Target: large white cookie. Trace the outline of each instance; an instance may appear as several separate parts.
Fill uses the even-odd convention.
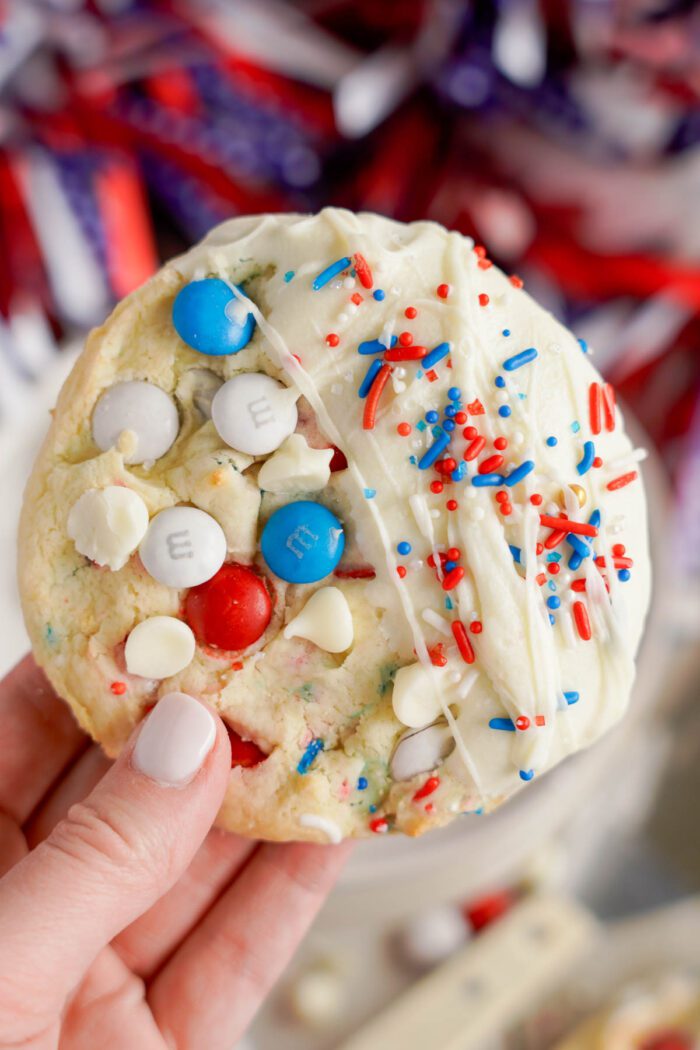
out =
[[[54,419],[28,486],[21,530],[21,585],[26,618],[37,659],[83,725],[113,756],[157,697],[177,689],[206,698],[231,728],[234,763],[220,823],[241,833],[271,838],[327,840],[397,829],[415,835],[466,812],[487,811],[615,724],[627,707],[650,587],[644,492],[620,412],[580,343],[465,238],[429,222],[405,224],[328,208],[317,216],[262,216],[227,222],[127,299],[91,337],[59,399]],[[68,534],[69,511],[86,492],[124,485],[139,496],[151,516],[182,503],[214,519],[201,529],[173,528],[158,541],[158,582],[135,553],[116,572],[88,561]],[[116,445],[102,452],[91,432],[94,407],[108,387],[144,380],[165,392],[178,410],[180,432],[159,460],[132,464],[140,435],[109,418]],[[198,640],[194,657],[167,680],[127,673],[124,642],[139,622],[162,616],[185,618]],[[283,477],[293,425],[311,449],[336,448],[327,485],[317,459]],[[270,375],[279,385],[251,384],[250,399],[216,395],[222,384],[243,372]],[[346,600],[317,603],[287,632],[314,592],[330,585]],[[187,338],[190,319],[207,354],[194,349],[174,330],[173,303],[182,290],[177,330]],[[199,537],[224,532],[227,557],[198,549]],[[424,670],[402,673],[394,704],[391,685],[398,669],[416,663]],[[166,583],[190,578],[204,581],[187,590]],[[328,615],[342,616],[343,630],[328,630]],[[275,478],[269,492],[257,476]],[[308,477],[311,491],[293,489]]]

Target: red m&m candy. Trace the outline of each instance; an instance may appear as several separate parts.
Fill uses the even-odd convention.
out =
[[[272,601],[264,581],[251,568],[235,563],[227,563],[208,581],[190,590],[185,601],[185,617],[199,641],[207,645],[227,650],[243,650],[260,638],[269,624],[272,612]]]
[[[259,748],[253,741],[243,739],[237,732],[227,725],[226,727],[229,738],[231,750],[231,762],[232,768],[236,767],[251,768],[259,764],[267,758],[266,753]]]

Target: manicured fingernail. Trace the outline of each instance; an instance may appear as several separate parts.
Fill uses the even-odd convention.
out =
[[[214,718],[206,708],[191,696],[181,692],[173,692],[162,697],[145,722],[136,742],[132,757],[133,766],[148,777],[165,785],[174,786],[183,786],[193,778],[201,767],[216,739],[216,730]]]

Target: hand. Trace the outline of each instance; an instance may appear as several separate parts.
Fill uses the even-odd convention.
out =
[[[158,704],[113,765],[84,736],[29,657],[0,684],[0,924],[0,1048],[83,1050],[174,1050],[231,1050],[282,970],[328,892],[348,852],[347,846],[257,844],[211,827],[223,796],[230,768],[230,750],[224,724],[205,707],[192,699]]]

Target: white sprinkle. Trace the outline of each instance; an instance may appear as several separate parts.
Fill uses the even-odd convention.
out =
[[[347,276],[343,281],[343,288],[347,289],[351,289],[355,287],[355,279],[351,276]]]
[[[414,559],[410,561],[409,566],[410,570],[415,572],[423,568],[423,561],[420,559]]]
[[[438,613],[430,609],[424,609],[422,613],[422,617],[424,621],[432,626],[445,636],[451,636],[451,630],[448,621]],[[461,678],[459,674],[457,680]]]
[[[431,509],[430,514],[433,519],[437,519],[441,516],[441,512],[437,509]]]

